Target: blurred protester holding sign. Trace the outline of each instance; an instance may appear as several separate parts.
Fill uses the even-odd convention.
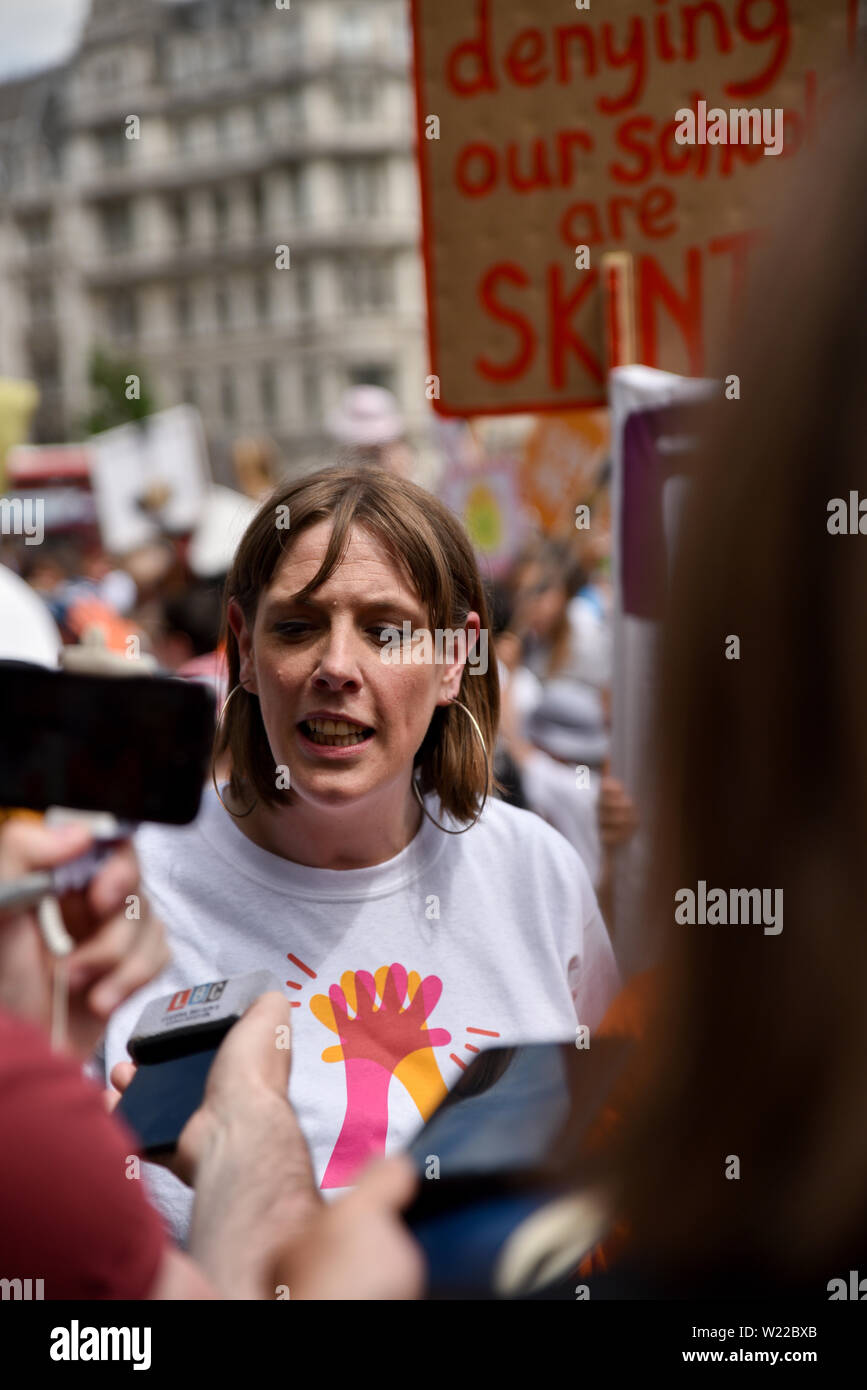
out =
[[[503,691],[500,747],[518,773],[522,803],[558,829],[580,853],[596,886],[606,882],[606,852],[631,834],[636,824],[635,808],[619,781],[604,774],[608,750],[607,716],[610,675],[610,641],[607,618],[597,595],[585,595],[585,576],[569,543],[544,537],[531,543],[515,563],[502,601],[512,608],[496,641]]]

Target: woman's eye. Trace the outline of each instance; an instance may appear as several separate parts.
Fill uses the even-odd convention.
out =
[[[394,624],[383,624],[374,626],[368,630],[374,634],[377,640],[384,644],[387,642],[392,643],[401,641],[403,636],[401,627]]]
[[[279,635],[288,636],[294,636],[303,634],[310,630],[311,624],[299,620],[282,622],[275,625],[275,630]]]

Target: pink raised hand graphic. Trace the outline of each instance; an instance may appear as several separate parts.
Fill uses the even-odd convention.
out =
[[[352,1181],[360,1165],[371,1155],[384,1152],[388,1125],[388,1089],[393,1072],[415,1054],[426,1053],[432,1058],[431,1048],[449,1043],[451,1035],[444,1029],[428,1030],[427,1021],[442,994],[442,983],[436,975],[410,981],[404,966],[395,963],[385,971],[377,971],[378,980],[365,970],[342,978],[342,986],[332,985],[329,991],[330,1010],[323,996],[316,996],[310,1003],[315,1016],[338,1033],[341,1048],[329,1049],[324,1055],[327,1060],[344,1059],[348,1101],[344,1121],[324,1177],[322,1187],[344,1186]],[[376,1005],[378,982],[381,1002]],[[355,1014],[350,1014],[351,1002],[355,1003]]]

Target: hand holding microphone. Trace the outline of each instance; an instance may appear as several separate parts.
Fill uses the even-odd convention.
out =
[[[128,840],[109,850],[87,882],[64,893],[60,901],[64,925],[74,945],[64,962],[69,984],[68,1046],[83,1059],[92,1053],[114,1008],[157,974],[170,960],[164,930],[139,892],[139,871],[134,851]],[[47,1028],[51,1022],[54,957],[47,947],[40,930],[34,895],[27,906],[9,906],[0,912],[0,1006]],[[95,847],[91,831],[83,825],[49,826],[37,819],[13,816],[0,827],[0,882],[20,881],[50,874],[56,881],[66,868]]]

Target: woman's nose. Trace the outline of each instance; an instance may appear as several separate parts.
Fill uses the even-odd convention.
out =
[[[351,638],[346,634],[332,632],[326,639],[322,648],[318,665],[313,677],[313,684],[318,689],[330,689],[359,688],[361,683],[360,668]]]

